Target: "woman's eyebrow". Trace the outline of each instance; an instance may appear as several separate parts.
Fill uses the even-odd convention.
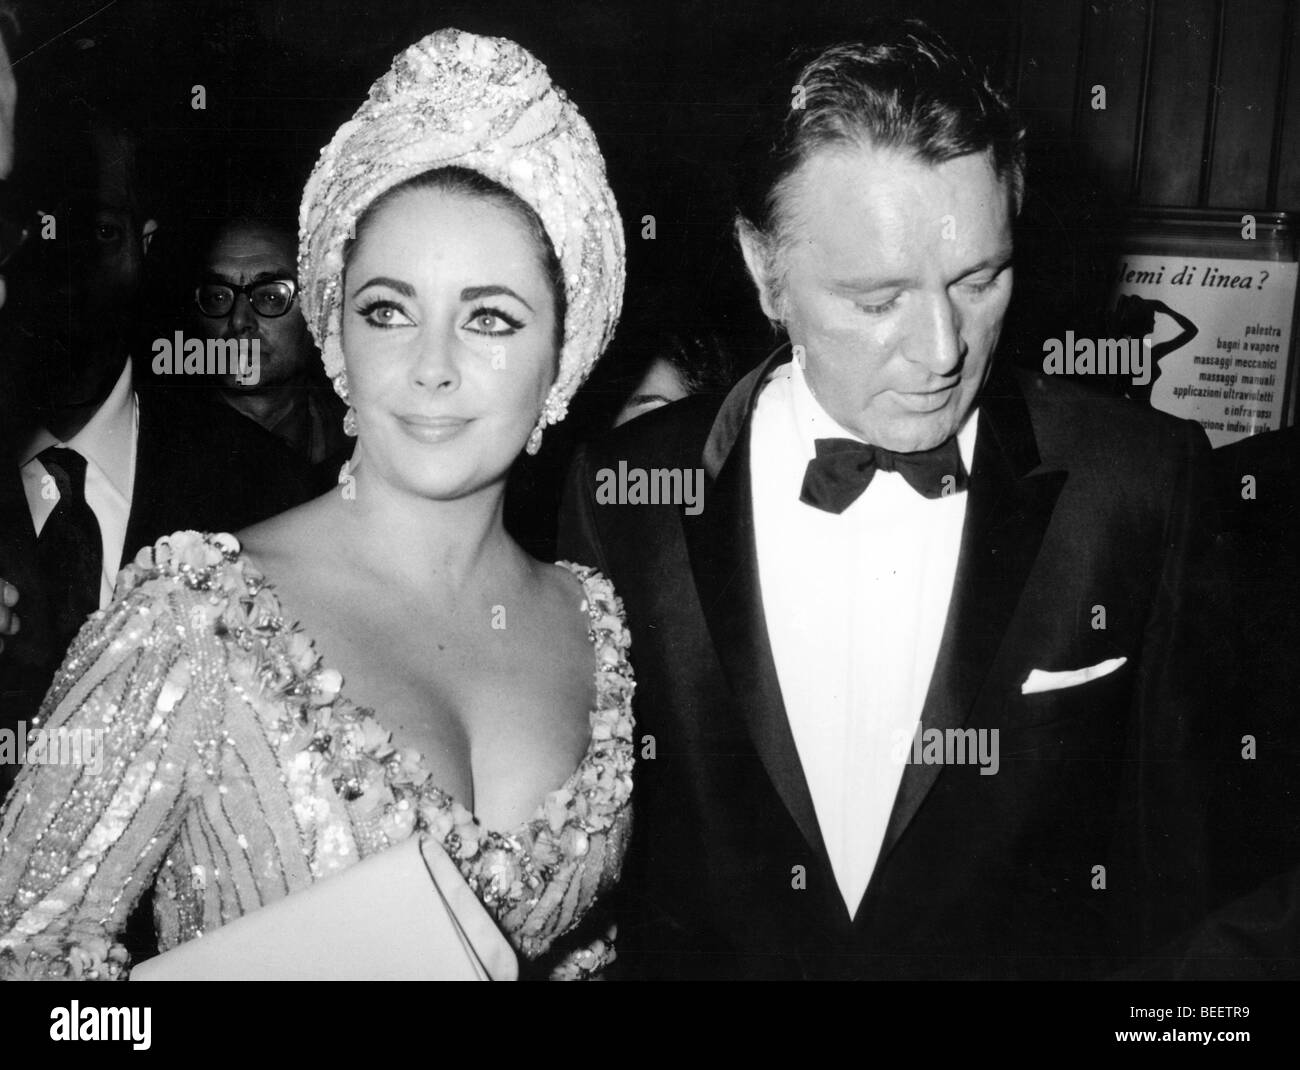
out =
[[[404,296],[410,298],[415,298],[415,288],[408,283],[385,276],[378,276],[372,278],[357,289],[358,294],[367,289],[376,286],[384,286],[392,289]]]
[[[461,292],[461,300],[468,302],[487,297],[503,295],[511,297],[518,301],[531,311],[534,311],[531,305],[513,290],[508,287],[500,285],[486,285],[464,288]]]

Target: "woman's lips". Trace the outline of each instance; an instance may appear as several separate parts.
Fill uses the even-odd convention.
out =
[[[433,417],[416,415],[397,416],[398,424],[406,435],[416,441],[427,444],[435,444],[444,442],[456,437],[469,425],[471,419],[446,416]]]

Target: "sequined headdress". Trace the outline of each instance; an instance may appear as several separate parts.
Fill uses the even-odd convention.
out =
[[[563,418],[573,395],[610,340],[619,315],[625,279],[624,237],[614,198],[606,180],[604,162],[590,127],[536,58],[512,41],[445,29],[433,33],[397,56],[390,70],[372,86],[367,99],[323,149],[304,190],[300,213],[299,273],[304,314],[337,390],[344,391],[341,333],[343,252],[361,214],[384,192],[423,172],[454,165],[479,172],[515,193],[539,215],[564,271],[567,308],[558,376],[547,397],[534,438],[540,442],[540,428]]]

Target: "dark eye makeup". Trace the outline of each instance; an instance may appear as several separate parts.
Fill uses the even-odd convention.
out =
[[[480,335],[498,336],[509,335],[523,328],[524,322],[499,307],[482,305],[472,310],[464,322],[465,329]],[[387,329],[399,325],[391,322],[393,312],[410,318],[407,312],[400,303],[386,298],[375,298],[358,306],[355,310],[369,325],[381,329]],[[503,327],[490,325],[493,321],[506,325]]]

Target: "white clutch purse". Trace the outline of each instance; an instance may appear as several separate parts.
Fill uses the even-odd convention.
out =
[[[513,950],[450,858],[434,840],[413,837],[336,874],[139,964],[129,975],[135,981],[224,980],[517,980],[518,964]]]

